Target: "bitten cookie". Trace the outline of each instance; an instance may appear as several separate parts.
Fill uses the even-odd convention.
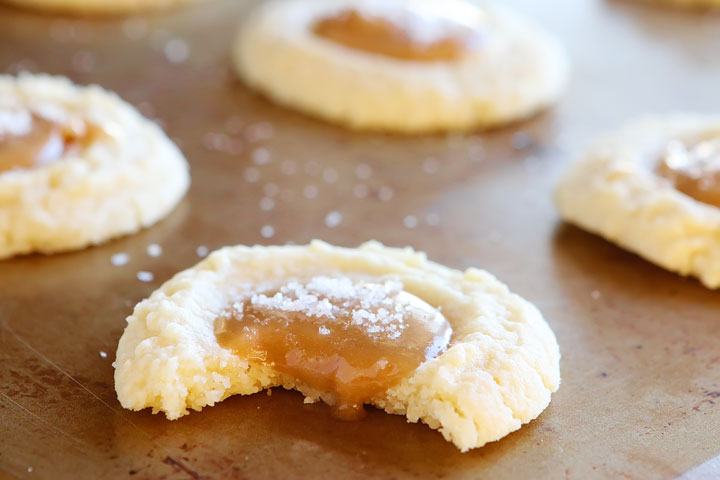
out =
[[[357,248],[339,248],[317,241],[305,246],[229,247],[216,251],[199,264],[176,275],[136,307],[120,340],[115,361],[115,386],[121,405],[132,410],[151,408],[172,420],[236,394],[251,394],[276,385],[300,390],[310,402],[320,399],[333,406],[335,413],[343,418],[356,417],[365,402],[391,413],[405,415],[410,422],[424,421],[463,451],[497,440],[537,417],[547,406],[559,383],[559,349],[552,331],[535,307],[515,294],[487,272],[471,268],[462,272],[428,261],[424,254],[408,249],[393,249],[372,241]]]
[[[246,19],[236,40],[234,58],[237,71],[247,84],[261,91],[277,102],[330,121],[354,128],[417,132],[494,126],[527,117],[553,103],[563,91],[568,75],[568,62],[564,50],[554,38],[529,21],[504,8],[484,3],[477,5],[455,0],[439,2],[431,0],[287,0],[265,3]]]
[[[568,221],[597,234],[671,271],[698,277],[709,288],[720,287],[720,117],[697,115],[670,115],[643,119],[605,138],[586,151],[557,188],[556,203],[563,217]]]
[[[34,252],[50,253],[83,248],[118,236],[135,232],[156,222],[166,216],[184,196],[189,184],[188,166],[182,154],[157,125],[141,116],[134,108],[115,95],[97,86],[80,87],[61,77],[24,74],[17,77],[0,75],[0,258]]]

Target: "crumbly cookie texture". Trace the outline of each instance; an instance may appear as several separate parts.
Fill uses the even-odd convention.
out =
[[[117,14],[130,13],[171,7],[200,0],[0,0],[20,7],[77,14]]]
[[[78,152],[70,153],[48,165],[25,170],[13,170],[0,173],[0,258],[35,252],[49,253],[83,248],[121,235],[133,233],[156,222],[166,216],[183,197],[189,185],[189,169],[183,155],[156,124],[144,118],[131,106],[115,95],[97,86],[80,87],[61,77],[24,74],[17,77],[0,74],[0,111],[30,112],[56,122],[80,118],[103,133]]]
[[[530,116],[554,102],[563,91],[568,75],[568,62],[564,50],[554,38],[529,21],[503,8],[483,3],[479,7],[455,0],[439,2],[432,0],[401,0],[390,2],[382,0],[287,0],[270,2],[257,10],[243,24],[235,44],[234,59],[237,71],[247,84],[261,91],[277,102],[350,128],[418,132],[494,126]],[[349,8],[380,15],[397,5],[418,8],[480,30],[486,39],[481,45],[456,60],[445,62],[416,62],[400,60],[345,47],[315,35],[310,28],[318,19]]]
[[[138,410],[149,407],[173,419],[236,394],[251,394],[276,385],[300,390],[313,402],[320,395],[264,366],[240,357],[218,345],[214,332],[214,321],[227,308],[229,292],[244,285],[256,285],[271,279],[286,279],[316,275],[353,274],[401,281],[405,290],[441,310],[454,329],[449,350],[419,366],[412,375],[373,399],[373,404],[393,414],[406,415],[410,422],[424,421],[463,451],[503,437],[541,414],[559,384],[559,349],[553,333],[536,308],[512,292],[489,273],[472,268],[462,272],[428,261],[424,254],[408,249],[387,248],[373,241],[356,248],[339,248],[316,240],[308,246],[229,247],[218,250],[197,265],[176,275],[148,298],[137,305],[120,340],[114,365],[116,391],[123,407]]]
[[[697,276],[708,288],[720,288],[720,209],[698,201],[680,192],[654,173],[657,151],[670,140],[701,135],[720,135],[720,116],[708,116],[684,114],[647,118],[630,125],[600,141],[583,154],[559,185],[556,192],[556,203],[564,219],[597,234],[669,270],[685,275]]]

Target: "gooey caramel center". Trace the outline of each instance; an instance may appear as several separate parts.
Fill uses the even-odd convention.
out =
[[[673,141],[668,143],[657,169],[658,174],[672,183],[675,189],[701,202],[715,206],[720,208],[720,136],[692,142]]]
[[[477,38],[477,33],[468,27],[442,19],[428,19],[408,11],[393,15],[392,19],[359,11],[355,9],[345,9],[334,15],[320,19],[313,25],[313,31],[316,35],[350,48],[403,60],[420,61],[453,61],[471,48]]]
[[[36,168],[47,165],[59,159],[64,155],[80,148],[89,140],[91,129],[83,122],[77,121],[62,125],[46,119],[38,115],[31,114],[28,128],[18,128],[14,130],[10,128],[0,129],[0,173],[12,170]],[[11,115],[6,116],[12,119]]]
[[[216,337],[220,345],[251,361],[273,366],[275,370],[316,392],[328,403],[332,404],[335,417],[348,420],[361,418],[365,413],[362,405],[408,376],[422,363],[438,355],[447,348],[452,330],[444,316],[421,299],[405,291],[399,282],[374,283],[318,276],[306,281],[292,281],[275,290],[259,293],[234,304],[227,314],[220,317],[215,326]]]

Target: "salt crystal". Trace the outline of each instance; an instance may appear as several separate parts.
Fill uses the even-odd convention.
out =
[[[591,293],[591,298],[595,300],[596,300],[600,299],[601,295],[601,293],[597,290],[593,290]]]
[[[366,198],[369,192],[369,188],[364,184],[358,184],[353,187],[353,193],[357,198],[361,199]]]
[[[162,247],[158,244],[154,243],[149,245],[148,245],[146,250],[147,254],[151,257],[159,257],[162,253]]]
[[[30,474],[33,470],[33,467],[31,466],[29,466],[27,470]]]
[[[196,254],[200,257],[204,257],[208,255],[209,251],[209,250],[206,246],[202,245],[201,245],[196,248]]]
[[[391,188],[384,186],[379,189],[378,193],[378,197],[383,201],[389,201],[393,198],[394,194],[394,192]]]
[[[181,63],[188,59],[190,51],[188,44],[182,38],[172,38],[166,42],[163,51],[168,61],[172,63]]]
[[[261,210],[266,211],[268,211],[273,209],[275,205],[275,201],[271,198],[267,197],[263,197],[260,201],[260,206]]]
[[[154,278],[154,277],[153,273],[148,271],[139,271],[137,274],[137,279],[142,282],[152,282]]]
[[[244,172],[244,179],[249,183],[253,183],[257,182],[260,178],[260,172],[257,168],[253,167],[248,167]]]
[[[371,177],[372,172],[372,168],[368,164],[362,163],[356,166],[355,170],[355,174],[358,179],[365,180]]]
[[[269,150],[265,148],[258,148],[253,150],[251,154],[251,158],[254,163],[258,165],[265,165],[271,162],[271,156]]]
[[[326,215],[325,219],[325,223],[327,227],[332,228],[337,227],[342,221],[342,214],[336,211],[332,211]]]
[[[126,253],[122,252],[121,253],[117,253],[111,256],[110,261],[113,266],[122,266],[126,265],[129,261],[130,256]]]
[[[309,184],[311,185],[306,185],[303,190],[303,195],[308,199],[312,199],[316,197],[318,193],[318,189],[315,185]]]
[[[271,225],[266,225],[261,228],[261,234],[263,238],[270,238],[274,236],[275,230]]]
[[[328,335],[330,334],[330,330],[326,327],[321,325],[318,330],[320,335]]]
[[[426,216],[426,221],[429,226],[436,226],[438,225],[440,221],[440,217],[438,214],[432,213],[428,213]]]
[[[409,215],[404,218],[403,223],[407,228],[412,228],[410,229],[417,227],[418,223],[418,218],[414,215]]]
[[[101,358],[107,358],[107,353],[103,351],[100,351],[99,354]]]
[[[92,53],[85,51],[77,51],[73,56],[71,61],[74,69],[80,73],[87,73],[91,72],[94,68],[96,63],[94,55]]]

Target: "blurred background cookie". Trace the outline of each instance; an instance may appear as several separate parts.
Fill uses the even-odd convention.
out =
[[[243,23],[235,45],[234,58],[238,73],[247,83],[280,103],[322,118],[354,128],[416,132],[493,126],[527,117],[554,102],[563,91],[568,75],[568,63],[564,50],[556,40],[531,22],[508,10],[486,3],[477,5],[455,0],[445,2],[396,0],[390,1],[368,0],[284,0],[263,5]]]
[[[121,235],[135,232],[156,222],[168,214],[184,195],[189,185],[188,166],[182,154],[157,125],[141,116],[135,109],[115,95],[97,86],[81,87],[62,77],[23,74],[18,77],[0,75],[0,258],[31,252],[49,253],[82,248]]]

